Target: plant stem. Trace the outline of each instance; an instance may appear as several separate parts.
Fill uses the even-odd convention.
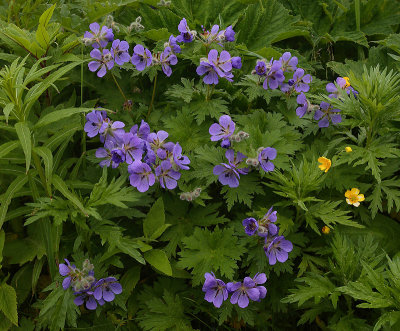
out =
[[[83,100],[83,82],[84,72],[83,63],[82,61],[81,67],[81,86],[80,93],[81,91],[80,101],[80,105],[82,108]],[[82,147],[82,154],[85,154],[86,152],[86,132],[84,131],[82,131],[82,139],[81,143]],[[84,127],[85,123],[85,115],[83,112],[82,117],[82,124]],[[83,56],[83,43],[81,46],[81,55],[83,61],[84,54]],[[83,163],[83,167],[86,168],[86,158],[84,158]]]
[[[127,99],[121,88],[116,79],[113,73],[111,72],[110,72],[116,85],[124,99],[124,101],[127,101]]]
[[[156,88],[157,80],[157,74],[156,74],[154,79],[154,83],[152,95],[151,102],[149,106],[148,112],[146,118],[147,120],[149,116],[154,102]]]
[[[360,24],[361,19],[360,0],[355,0],[355,12],[356,28],[357,32],[360,32],[361,30],[361,22]],[[358,48],[358,58],[361,60],[365,59],[364,58],[364,53],[361,45],[359,45]]]

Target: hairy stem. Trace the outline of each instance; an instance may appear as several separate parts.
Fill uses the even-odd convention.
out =
[[[127,101],[127,99],[121,88],[116,79],[113,73],[110,70],[110,72],[117,87],[119,91],[124,99],[124,101]]]
[[[147,119],[148,119],[154,102],[156,88],[157,80],[157,74],[156,74],[154,79],[154,83],[153,88],[152,96],[148,111],[146,118]]]

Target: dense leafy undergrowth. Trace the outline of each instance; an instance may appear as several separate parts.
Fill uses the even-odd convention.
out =
[[[109,0],[11,1],[0,6],[0,202],[0,330],[339,330],[400,330],[400,145],[400,4],[395,0],[203,0]]]

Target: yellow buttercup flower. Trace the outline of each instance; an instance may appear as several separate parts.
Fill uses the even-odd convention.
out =
[[[345,193],[346,201],[347,203],[356,207],[357,207],[361,204],[359,203],[365,200],[364,194],[360,194],[360,190],[356,188],[352,188],[351,190],[347,190]]]
[[[324,226],[321,231],[325,234],[329,234],[330,232],[330,228],[328,226]]]
[[[345,146],[345,150],[347,153],[352,152],[352,148],[348,146],[346,148]]]
[[[319,163],[321,163],[321,165],[319,165],[320,170],[324,171],[325,173],[330,169],[331,165],[331,160],[327,158],[323,157],[319,157],[318,160]]]
[[[343,77],[343,78],[346,82],[345,86],[343,87],[346,88],[350,86],[349,78],[347,77]]]

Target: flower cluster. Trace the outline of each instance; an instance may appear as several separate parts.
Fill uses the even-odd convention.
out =
[[[175,54],[180,53],[180,48],[177,44],[177,39],[171,34],[169,41],[165,43],[163,52],[153,54],[141,44],[134,45],[132,57],[129,53],[129,45],[127,41],[114,40],[113,30],[105,26],[101,26],[95,22],[90,25],[90,31],[86,31],[83,38],[83,42],[88,46],[91,45],[93,48],[89,55],[94,59],[88,63],[89,71],[96,72],[98,77],[102,77],[113,68],[115,63],[121,67],[125,63],[130,62],[135,66],[138,71],[142,71],[147,67],[154,65],[160,65],[164,73],[169,77],[172,73],[171,65],[176,65],[178,61]],[[140,25],[141,18],[139,16],[134,23]],[[112,42],[111,48],[107,49],[108,42]]]
[[[237,304],[241,308],[246,308],[249,304],[250,300],[255,301],[259,301],[267,296],[267,290],[264,286],[260,286],[260,284],[264,284],[267,280],[265,273],[257,273],[253,278],[247,277],[244,278],[243,282],[230,282],[226,284],[221,280],[216,278],[213,272],[209,273],[205,273],[205,281],[202,289],[205,294],[205,300],[214,304],[215,307],[219,308],[222,304],[222,303],[228,299],[229,294],[232,294],[230,300],[231,304]]]
[[[216,165],[213,170],[214,175],[217,175],[221,184],[229,186],[233,188],[239,186],[240,175],[247,175],[251,169],[245,165],[256,168],[261,167],[266,172],[274,171],[274,164],[270,161],[275,159],[277,155],[276,149],[269,147],[259,147],[257,157],[253,158],[249,158],[238,151],[235,156],[235,151],[231,148],[234,142],[237,143],[249,137],[249,134],[243,131],[240,131],[236,134],[234,134],[236,125],[229,115],[224,115],[219,118],[219,123],[215,123],[210,126],[209,131],[211,137],[211,141],[221,141],[221,148],[227,148],[225,155],[227,159],[227,163],[221,163],[220,165]]]
[[[257,234],[265,239],[264,249],[265,253],[269,260],[269,265],[275,265],[277,260],[283,263],[288,259],[288,253],[292,251],[293,247],[292,243],[284,238],[284,236],[279,236],[279,227],[275,224],[274,224],[277,220],[277,212],[273,211],[273,207],[271,207],[261,220],[257,220],[254,218],[247,218],[242,221],[242,225],[244,226],[245,233],[250,236]]]
[[[110,302],[114,300],[116,295],[122,293],[122,287],[114,277],[108,277],[97,280],[94,276],[94,267],[87,258],[83,263],[82,269],[78,269],[75,265],[71,265],[67,259],[64,259],[65,263],[59,264],[59,272],[61,276],[65,277],[62,283],[64,290],[67,290],[71,286],[75,295],[74,303],[79,306],[85,303],[86,308],[90,310],[95,310],[98,304],[102,306],[106,302]]]
[[[167,142],[168,134],[166,131],[150,132],[150,126],[143,119],[140,126],[135,125],[127,132],[124,131],[125,124],[118,121],[113,122],[109,119],[104,111],[94,110],[86,116],[87,121],[84,129],[90,138],[100,135],[100,141],[104,143],[104,147],[97,149],[96,153],[96,157],[104,159],[99,163],[101,167],[112,165],[113,169],[117,167],[122,163],[128,164],[128,171],[130,175],[130,183],[141,192],[145,192],[158,181],[162,188],[173,189],[177,186],[177,182],[180,178],[180,170],[188,170],[190,162],[189,158],[182,154],[182,148],[179,143]]]

